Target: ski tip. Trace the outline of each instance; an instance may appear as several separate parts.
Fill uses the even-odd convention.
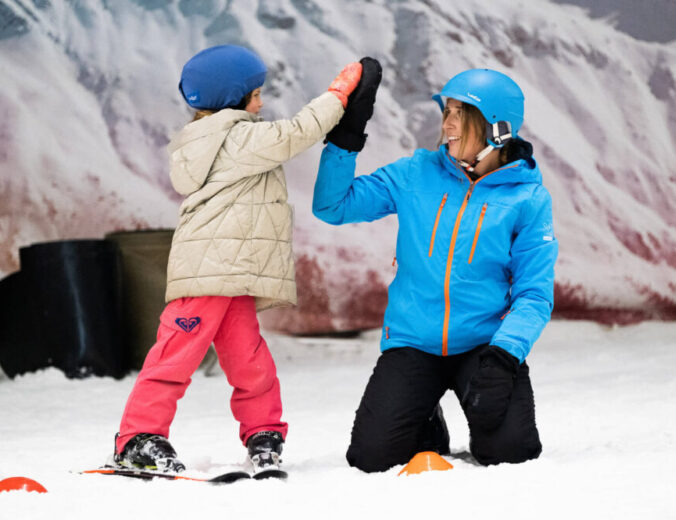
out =
[[[271,469],[269,470],[264,470],[254,474],[253,477],[256,480],[272,479],[287,480],[288,476],[288,473],[282,470],[276,469]]]
[[[75,471],[74,472],[81,474],[114,474],[116,470],[112,468],[105,467],[101,467],[101,468],[85,470],[81,470]]]
[[[227,484],[235,482],[239,480],[250,479],[251,477],[248,472],[240,471],[234,471],[232,472],[226,473],[215,477],[208,480],[208,482],[216,484]]]

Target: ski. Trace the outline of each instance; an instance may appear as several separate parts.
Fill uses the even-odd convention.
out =
[[[115,467],[105,466],[103,467],[91,470],[80,471],[79,474],[95,474],[119,476],[144,480],[162,479],[167,480],[180,480],[200,482],[215,484],[228,484],[236,482],[240,480],[250,479],[251,475],[244,471],[232,471],[210,478],[204,478],[190,477],[172,473],[164,473],[138,469],[121,468]]]
[[[287,472],[275,468],[270,469],[264,469],[253,473],[252,478],[256,480],[273,479],[287,480],[288,476]]]

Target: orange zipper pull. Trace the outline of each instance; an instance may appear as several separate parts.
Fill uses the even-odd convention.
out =
[[[474,188],[476,184],[475,182],[470,182],[470,186],[467,193],[466,199],[468,202],[472,194]]]
[[[476,245],[478,240],[482,225],[485,215],[487,207],[487,203],[484,203],[480,214],[475,233],[468,261],[469,264],[471,264],[475,251]]]

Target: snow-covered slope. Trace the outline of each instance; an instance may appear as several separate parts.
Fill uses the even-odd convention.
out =
[[[455,395],[448,391],[441,401],[451,437],[452,471],[397,477],[400,466],[383,473],[365,474],[347,466],[345,456],[355,411],[378,354],[379,331],[370,331],[357,338],[344,340],[267,335],[278,368],[284,402],[284,418],[291,426],[283,455],[289,481],[247,481],[219,488],[190,482],[145,482],[68,473],[102,464],[111,453],[122,410],[135,378],[130,376],[120,381],[109,378],[68,379],[54,367],[11,380],[0,379],[0,479],[21,475],[38,481],[49,491],[43,495],[22,492],[0,493],[0,518],[16,520],[108,520],[158,518],[164,520],[207,519],[346,520],[389,519],[567,520],[571,519],[664,520],[676,518],[676,503],[672,498],[676,449],[676,384],[672,368],[676,362],[676,323],[647,322],[621,329],[582,322],[556,321],[549,326],[528,360],[535,394],[537,421],[544,451],[539,459],[519,465],[504,464],[486,468],[474,465],[467,455],[469,441],[467,425]],[[206,474],[218,474],[246,458],[228,404],[231,388],[216,366],[216,378],[198,372],[181,402],[169,438],[188,467]]]
[[[290,116],[308,100],[321,93],[344,64],[367,54],[379,58],[385,69],[368,143],[358,162],[359,172],[366,173],[419,147],[435,147],[441,116],[429,97],[452,75],[468,67],[492,67],[510,74],[522,87],[526,96],[526,123],[521,134],[534,143],[546,184],[552,194],[561,253],[557,268],[557,309],[565,315],[578,315],[586,309],[612,311],[615,320],[643,315],[676,316],[676,44],[639,42],[577,8],[544,0],[471,2],[431,0],[372,1],[306,0],[152,0],[75,2],[0,0],[0,57],[4,78],[0,96],[0,271],[7,273],[17,269],[17,247],[46,239],[100,236],[113,229],[174,226],[178,200],[169,187],[164,146],[190,116],[176,89],[182,63],[197,50],[216,43],[242,43],[255,49],[270,66],[263,113],[267,119]],[[396,217],[376,223],[332,228],[311,217],[310,208],[313,182],[321,146],[315,147],[286,167],[291,201],[296,207],[296,247],[301,304],[299,311],[264,313],[267,325],[297,332],[375,326],[386,299],[385,288],[392,278]]]

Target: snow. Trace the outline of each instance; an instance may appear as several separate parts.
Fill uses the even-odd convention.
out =
[[[110,378],[67,379],[56,368],[8,379],[0,374],[0,479],[25,475],[45,485],[49,493],[0,492],[0,519],[228,518],[512,518],[642,518],[659,519],[676,518],[676,507],[671,496],[676,458],[676,322],[646,322],[629,327],[611,328],[589,322],[555,321],[550,324],[528,358],[536,396],[537,420],[545,451],[538,460],[518,465],[476,466],[466,456],[469,431],[451,392],[442,401],[451,436],[453,470],[398,478],[399,467],[381,474],[365,474],[347,466],[345,456],[353,415],[378,354],[379,331],[369,331],[354,339],[298,338],[265,334],[278,366],[289,433],[283,459],[290,476],[289,481],[246,481],[219,487],[190,482],[146,482],[103,476],[82,476],[68,471],[96,467],[112,452],[113,439],[134,375],[118,381]],[[229,387],[222,373],[207,378],[203,370],[197,372],[174,421],[170,438],[184,461],[199,474],[216,474],[244,461],[244,449],[238,442],[236,425],[229,410]]]

